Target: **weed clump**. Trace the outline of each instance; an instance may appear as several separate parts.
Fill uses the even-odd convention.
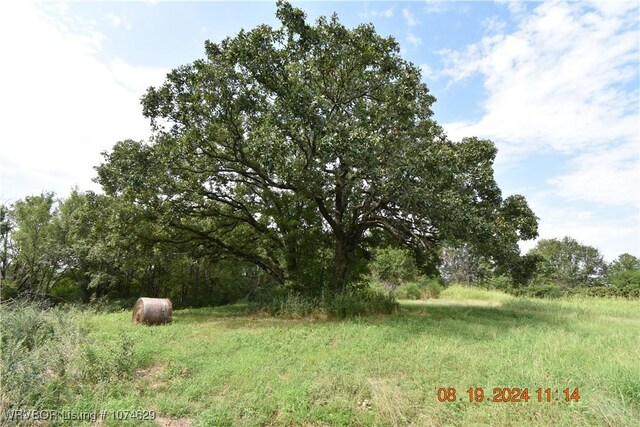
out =
[[[33,302],[13,301],[0,305],[0,315],[2,319],[2,330],[0,368],[2,372],[2,389],[1,396],[4,413],[23,408],[57,408],[69,403],[87,386],[94,387],[99,384],[108,384],[116,380],[132,377],[136,362],[133,340],[123,333],[120,345],[107,348],[89,340],[82,324],[83,313],[73,308],[47,307]]]
[[[427,278],[423,278],[415,282],[406,282],[399,286],[394,292],[395,297],[399,299],[414,300],[420,300],[435,299],[439,298],[443,289],[440,283],[437,279]]]

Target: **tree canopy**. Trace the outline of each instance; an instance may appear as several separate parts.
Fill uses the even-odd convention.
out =
[[[206,57],[171,71],[162,86],[149,88],[142,101],[144,115],[152,121],[152,142],[119,141],[97,169],[100,183],[109,195],[123,197],[145,215],[175,233],[165,239],[190,244],[217,256],[242,260],[256,265],[280,283],[289,280],[306,289],[330,286],[340,290],[357,277],[358,262],[370,248],[372,231],[380,230],[400,246],[410,249],[421,265],[436,258],[442,242],[467,243],[497,263],[509,264],[519,257],[517,241],[537,237],[537,219],[521,195],[503,198],[492,173],[496,149],[493,142],[472,137],[453,143],[433,118],[431,107],[435,100],[423,82],[418,67],[401,58],[399,45],[393,38],[379,36],[371,24],[347,30],[335,16],[319,18],[314,25],[307,23],[303,12],[280,0],[276,9],[281,28],[263,25],[217,43],[205,42]]]
[[[640,289],[640,259],[628,253],[622,254],[610,264],[607,270],[606,278],[611,285],[623,288],[631,288]]]
[[[582,244],[570,237],[566,236],[562,239],[545,239],[539,240],[534,248],[530,250],[530,255],[536,255],[541,259],[538,264],[537,279],[569,287],[581,286],[592,286],[602,284],[607,265],[597,248]]]

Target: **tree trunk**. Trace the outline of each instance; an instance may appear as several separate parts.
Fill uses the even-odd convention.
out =
[[[348,269],[353,256],[352,250],[345,235],[342,233],[337,233],[335,243],[335,256],[334,263],[335,267],[334,288],[335,291],[343,291],[347,284]]]

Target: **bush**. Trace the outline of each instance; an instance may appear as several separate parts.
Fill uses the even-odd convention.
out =
[[[515,288],[510,291],[514,295],[519,296],[539,298],[557,298],[569,296],[583,296],[609,298],[616,298],[620,297],[627,298],[640,298],[640,289],[631,287],[627,288],[612,286],[595,286],[589,287],[585,286],[581,286],[570,288],[551,283],[544,283],[540,284],[534,284],[519,288]]]
[[[421,291],[421,299],[435,299],[439,298],[443,288],[439,280],[432,278],[424,278],[419,282]]]
[[[423,278],[416,282],[410,282],[404,283],[399,287],[398,287],[394,293],[395,297],[399,299],[416,300],[423,300],[435,298],[439,298],[440,294],[442,291],[442,287],[437,279],[427,278]]]
[[[457,300],[472,300],[487,301],[501,303],[509,300],[513,298],[512,295],[496,290],[489,290],[477,287],[465,285],[460,285],[456,284],[448,287],[442,292],[442,297],[446,299]]]
[[[399,286],[394,292],[395,297],[399,299],[418,300],[422,298],[422,291],[418,284],[414,282],[407,282]]]
[[[344,318],[372,314],[391,314],[397,310],[399,306],[393,295],[378,292],[370,288],[364,288],[366,289],[350,290],[335,294],[324,294],[322,304],[329,315],[333,317]]]
[[[505,275],[500,275],[498,276],[493,276],[482,282],[481,286],[488,289],[492,289],[509,292],[514,288],[514,284],[512,279]]]
[[[325,316],[340,318],[344,318],[372,314],[391,314],[398,308],[398,304],[392,295],[377,291],[367,286],[350,289],[336,293],[326,290],[318,298],[307,296],[292,292],[286,293],[275,292],[270,299],[264,298],[251,304],[253,310],[266,312],[271,315],[290,317]]]
[[[290,293],[282,295],[276,295],[270,300],[261,302],[259,306],[271,315],[276,315],[288,317],[302,317],[314,314],[321,308],[320,300],[315,298],[295,293]]]
[[[567,289],[565,290],[565,294],[571,296],[587,296],[609,298],[615,298],[619,297],[630,298],[640,298],[640,289],[632,287],[602,286],[595,286],[593,287],[579,287]]]
[[[65,391],[64,385],[74,374],[67,368],[74,365],[73,361],[77,359],[77,346],[73,344],[78,340],[79,334],[75,313],[64,313],[58,309],[45,309],[33,303],[14,302],[3,304],[0,308],[2,316],[2,353],[1,362],[2,372],[12,374],[3,376],[2,393],[2,401],[17,408],[29,405],[46,407],[47,405],[54,406],[60,402]]]
[[[370,264],[370,268],[375,279],[381,282],[387,291],[394,291],[402,282],[415,279],[418,273],[414,258],[408,250],[404,249],[383,248],[373,250],[373,260]]]

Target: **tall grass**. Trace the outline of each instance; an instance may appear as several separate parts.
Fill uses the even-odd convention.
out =
[[[497,302],[504,302],[513,299],[514,297],[506,293],[495,290],[489,290],[475,287],[460,285],[453,285],[446,288],[440,295],[441,299],[456,300],[475,300]]]
[[[320,296],[316,298],[293,293],[277,294],[263,301],[260,301],[252,306],[254,311],[263,311],[271,315],[293,318],[302,317],[333,318],[338,318],[342,319],[351,317],[375,314],[392,314],[400,307],[393,296],[364,286],[364,288],[349,290],[337,293],[325,292]]]
[[[0,369],[2,376],[2,417],[9,411],[23,409],[44,409],[61,407],[72,401],[87,388],[95,390],[99,386],[108,387],[109,382],[131,379],[136,364],[133,341],[123,333],[115,346],[106,346],[90,338],[83,321],[90,314],[74,309],[50,308],[27,302],[14,302],[0,304],[0,315],[2,326]]]

